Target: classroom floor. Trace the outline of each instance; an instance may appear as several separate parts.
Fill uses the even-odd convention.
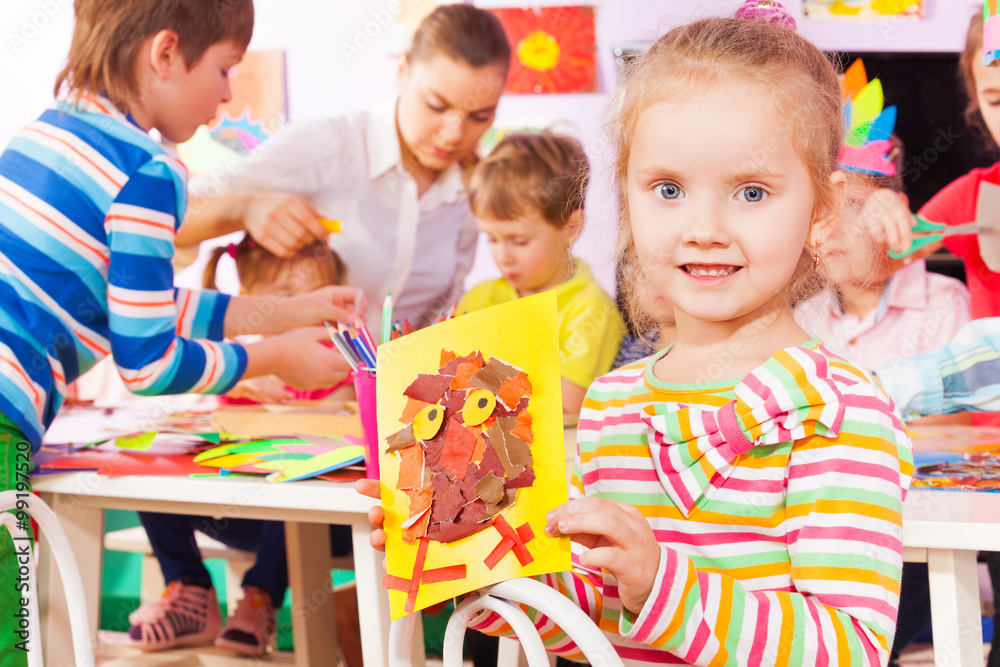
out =
[[[274,665],[294,665],[294,654],[290,652],[276,652],[268,661],[256,661],[236,656],[232,653],[204,647],[193,649],[179,649],[157,653],[144,653],[126,646],[127,634],[119,632],[100,631],[98,635],[98,645],[95,650],[96,667],[241,667],[258,662]]]
[[[182,649],[157,653],[146,654],[126,646],[127,637],[125,633],[101,631],[98,637],[99,644],[96,650],[96,667],[246,667],[253,664],[282,665],[294,665],[294,654],[290,652],[276,652],[267,660],[254,660],[235,656],[231,653],[215,650],[210,648]],[[426,667],[442,667],[442,660],[430,658],[426,660]],[[464,667],[474,667],[470,661],[465,661]]]
[[[929,667],[935,665],[934,654],[931,644],[913,644],[904,651],[900,658],[899,663],[900,667]],[[983,644],[984,665],[990,649],[990,643]]]
[[[171,651],[158,654],[144,654],[123,645],[127,638],[124,633],[101,631],[98,645],[96,667],[244,667],[258,661],[235,657],[230,653],[203,648]],[[906,650],[899,661],[900,667],[929,667],[935,665],[933,650],[930,644],[915,644]],[[294,655],[289,652],[279,652],[272,655],[271,659],[258,662],[274,665],[294,665]],[[439,659],[429,658],[426,662],[427,667],[441,667],[442,663]],[[984,644],[984,664],[990,648],[989,644]],[[467,660],[464,667],[472,667],[472,663]]]

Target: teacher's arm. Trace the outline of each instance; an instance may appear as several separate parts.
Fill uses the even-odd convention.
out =
[[[180,248],[196,246],[206,240],[245,229],[258,244],[279,257],[290,257],[305,245],[317,239],[325,242],[330,234],[319,221],[319,215],[307,199],[295,194],[280,192],[245,192],[222,195],[217,197],[193,197],[183,223],[175,239],[175,244]]]
[[[244,160],[191,181],[190,203],[175,241],[177,248],[196,247],[202,241],[244,229],[264,248],[281,257],[288,257],[304,245],[316,239],[326,240],[328,235],[311,203],[335,181],[343,177],[346,167],[343,161],[343,135],[352,128],[344,121],[321,119],[288,124]]]

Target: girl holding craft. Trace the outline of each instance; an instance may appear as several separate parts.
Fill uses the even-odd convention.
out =
[[[735,19],[708,19],[677,28],[659,39],[632,71],[613,125],[622,223],[619,259],[634,279],[625,289],[633,317],[658,311],[650,292],[673,305],[677,341],[650,358],[607,374],[591,385],[580,416],[578,460],[570,502],[549,512],[547,534],[572,536],[574,571],[540,577],[588,611],[629,664],[885,664],[895,624],[902,553],[901,504],[913,470],[909,441],[887,398],[860,368],[833,354],[794,323],[790,303],[823,273],[817,250],[836,225],[844,194],[844,175],[836,169],[842,129],[838,75],[823,53],[794,32],[794,22],[777,3],[748,0]],[[580,654],[547,617],[531,616],[550,650],[571,658]],[[498,616],[484,612],[471,627],[495,634],[510,630]],[[358,491],[377,496],[378,483],[359,481]],[[376,529],[371,543],[382,548],[386,534]],[[384,513],[376,506],[369,515],[380,528]]]
[[[475,164],[478,141],[493,122],[509,64],[510,48],[500,22],[489,13],[466,4],[437,7],[417,28],[410,51],[399,58],[399,97],[390,103],[366,112],[288,124],[220,187],[211,177],[192,184],[196,197],[176,243],[185,246],[245,228],[258,243],[278,256],[287,256],[313,239],[327,240],[346,262],[352,285],[363,288],[369,304],[382,304],[387,292],[393,293],[395,318],[423,327],[457,299],[473,259],[478,234],[466,193],[467,169]],[[341,233],[330,235],[319,220],[320,216],[341,221]],[[380,330],[380,308],[369,308],[367,323],[371,331]]]

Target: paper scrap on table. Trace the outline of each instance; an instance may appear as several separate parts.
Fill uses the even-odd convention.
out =
[[[389,590],[391,615],[393,619],[474,589],[511,578],[568,570],[570,566],[569,538],[549,538],[544,532],[546,513],[567,500],[555,296],[547,292],[463,316],[414,333],[380,347],[377,370],[379,415],[381,488],[387,538],[387,574],[383,583]]]
[[[278,482],[295,481],[319,476],[363,461],[364,448],[356,438],[347,435],[345,439],[328,438],[304,434],[295,438],[274,438],[217,447],[200,454],[193,459],[202,466],[219,469],[223,474],[236,473],[248,473],[265,474],[270,481]]]

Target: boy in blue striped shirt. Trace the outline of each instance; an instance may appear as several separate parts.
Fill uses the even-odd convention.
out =
[[[240,61],[253,31],[253,0],[75,0],[76,24],[66,65],[56,81],[57,104],[19,132],[0,156],[0,490],[29,491],[30,458],[62,403],[66,386],[104,357],[111,354],[126,385],[137,394],[152,395],[192,392],[223,393],[244,377],[273,374],[296,388],[311,389],[333,385],[346,375],[346,362],[325,345],[324,320],[342,319],[353,306],[353,289],[335,286],[287,299],[236,297],[173,288],[173,239],[186,210],[186,170],[173,153],[148,135],[154,128],[167,143],[183,142],[215,115],[218,104],[231,98],[227,72]],[[16,613],[24,605],[16,586],[17,564],[10,536],[0,531],[0,665],[26,664],[26,642],[21,641]],[[246,333],[267,334],[261,342],[246,346],[223,342],[223,337]]]

